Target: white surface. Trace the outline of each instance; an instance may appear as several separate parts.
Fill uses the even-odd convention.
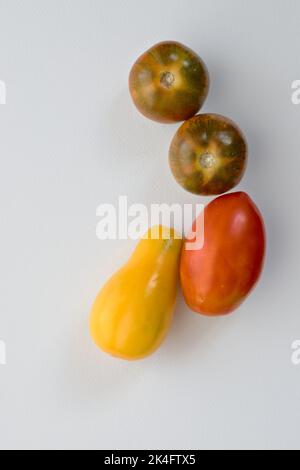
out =
[[[151,0],[93,0],[0,0],[0,78],[7,84],[7,104],[0,106],[0,202],[1,224],[0,272],[1,280],[0,311],[0,337],[7,345],[7,366],[0,366],[0,448],[171,448],[300,448],[299,425],[300,368],[291,364],[291,342],[300,337],[300,308],[299,285],[300,264],[299,183],[300,166],[299,137],[300,107],[291,103],[291,82],[300,78],[299,34],[300,28],[300,3],[296,0],[205,0]],[[145,361],[131,364],[117,361],[99,352],[89,338],[87,326],[89,310],[96,293],[109,275],[127,259],[134,245],[130,241],[101,242],[96,239],[96,208],[102,202],[116,202],[119,195],[128,195],[131,202],[195,202],[200,200],[180,189],[170,175],[167,158],[168,146],[177,126],[165,126],[149,122],[137,113],[130,100],[127,88],[128,72],[138,55],[155,43],[166,39],[176,39],[188,45],[200,54],[208,66],[212,80],[210,95],[202,111],[217,112],[234,119],[247,135],[250,148],[249,168],[240,188],[250,193],[265,215],[268,233],[268,256],[264,275],[258,289],[237,313],[225,319],[206,319],[189,312],[180,298],[172,331],[160,351]]]

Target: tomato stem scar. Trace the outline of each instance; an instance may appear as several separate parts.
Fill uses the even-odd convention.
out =
[[[161,85],[165,87],[166,88],[170,89],[174,83],[175,81],[175,76],[170,72],[164,72],[161,74],[160,81]]]
[[[213,167],[216,161],[215,157],[211,153],[207,152],[200,156],[200,163],[203,168],[208,169]]]

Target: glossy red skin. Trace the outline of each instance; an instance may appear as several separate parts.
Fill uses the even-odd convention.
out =
[[[204,245],[202,249],[192,251],[187,249],[187,241],[183,250],[180,270],[181,282],[185,299],[189,307],[196,312],[208,316],[226,315],[237,309],[254,288],[260,277],[264,265],[266,239],[263,219],[258,209],[248,195],[243,191],[218,197],[205,208],[204,215]],[[197,227],[194,222],[193,230]]]

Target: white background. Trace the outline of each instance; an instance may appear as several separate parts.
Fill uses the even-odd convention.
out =
[[[296,0],[154,0],[150,2],[143,0],[0,0],[0,78],[7,84],[7,104],[0,106],[0,203],[1,225],[0,265],[0,337],[7,345],[7,366],[0,366],[0,448],[159,448],[179,449],[212,448],[300,448],[300,366],[291,365],[292,341],[300,338],[299,239],[300,107],[291,103],[291,83],[300,77],[299,37],[300,33],[300,3]],[[178,126],[158,125],[141,117],[132,105],[127,88],[128,73],[134,60],[154,43],[168,39],[180,40],[199,53],[207,64],[211,77],[211,90],[203,111],[221,113],[236,121],[248,137],[250,152],[248,171],[239,189],[248,191],[265,216],[268,235],[268,256],[263,278],[253,295],[233,316],[220,319],[206,319],[189,312],[180,296],[171,333],[162,348],[153,356],[143,362],[125,363],[106,356],[95,348],[88,335],[88,318],[91,305],[102,284],[128,257],[135,244],[130,241],[99,242],[96,237],[96,208],[101,202],[116,203],[119,195],[127,195],[130,202],[152,203],[171,202],[209,202],[187,193],[177,185],[170,174],[167,157],[169,143]]]

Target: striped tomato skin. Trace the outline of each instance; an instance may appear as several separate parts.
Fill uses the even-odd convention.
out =
[[[241,181],[246,169],[248,152],[246,139],[238,126],[229,119],[220,115],[212,114],[202,114],[191,118],[180,127],[172,141],[169,153],[170,168],[177,182],[188,191],[195,194],[209,196],[222,194],[232,189]]]
[[[186,120],[195,115],[201,108],[207,96],[209,88],[209,76],[205,65],[201,58],[189,48],[175,41],[167,41],[155,45],[141,56],[132,67],[129,79],[129,85],[131,96],[136,107],[145,117],[163,123],[172,123]]]

